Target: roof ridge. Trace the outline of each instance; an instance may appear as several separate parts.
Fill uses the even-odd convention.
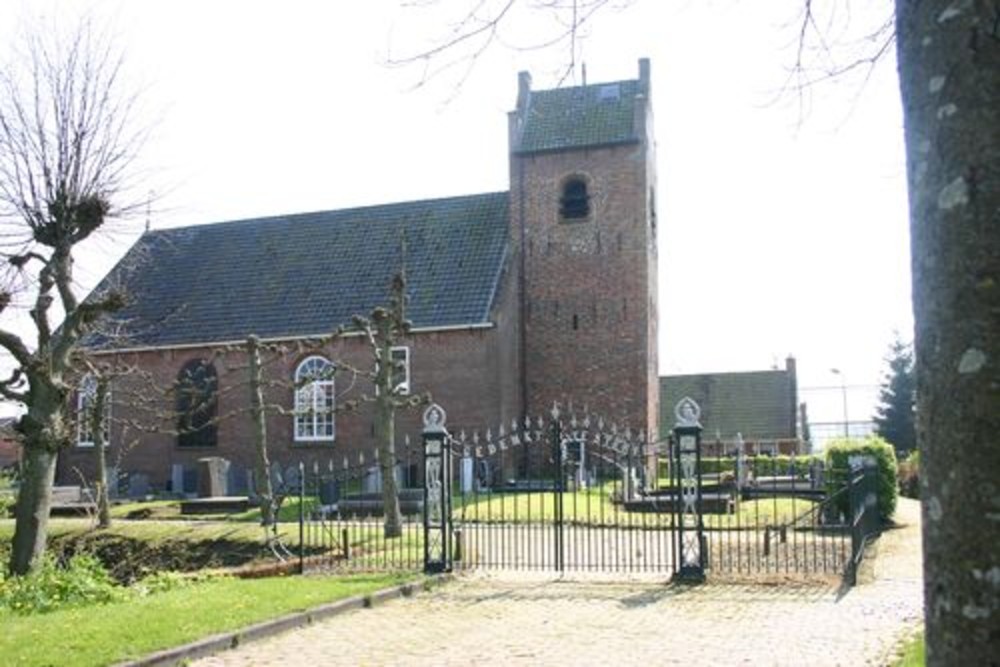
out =
[[[496,191],[420,199],[397,201],[379,204],[373,204],[343,208],[331,209],[322,209],[281,214],[275,214],[256,217],[240,218],[199,223],[156,229],[145,232],[143,236],[156,235],[212,226],[234,225],[303,218],[320,215],[341,214],[378,210],[383,210],[394,207],[411,206],[419,204],[439,204],[447,202],[509,195],[509,190]]]
[[[559,86],[551,88],[532,90],[532,94],[565,91],[571,91],[575,89],[583,89],[600,88],[600,87],[626,83],[639,83],[640,79],[621,79],[617,80],[583,84],[563,87]]]

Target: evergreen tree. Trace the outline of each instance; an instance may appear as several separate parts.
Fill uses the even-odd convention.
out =
[[[914,370],[914,357],[911,345],[902,341],[897,337],[891,345],[886,360],[888,368],[880,389],[879,402],[874,419],[877,434],[895,446],[897,456],[901,456],[916,448],[915,419],[915,392],[916,380]]]

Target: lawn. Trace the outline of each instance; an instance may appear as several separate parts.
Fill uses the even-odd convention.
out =
[[[923,667],[925,664],[925,652],[924,633],[921,632],[906,643],[903,648],[903,652],[898,661],[894,663],[893,667]]]
[[[0,615],[0,664],[25,666],[66,665],[105,665],[136,658],[155,651],[179,645],[217,633],[234,630],[261,621],[351,596],[366,594],[413,579],[412,575],[361,575],[342,577],[284,577],[251,580],[217,579],[120,603],[65,610],[33,616]]]
[[[454,495],[453,517],[456,521],[479,522],[547,523],[554,521],[556,497],[552,492],[496,492],[462,496]],[[621,505],[611,501],[611,486],[561,494],[563,517],[565,521],[604,525],[672,526],[674,514],[670,511],[644,514],[624,511]],[[740,502],[736,513],[727,515],[703,514],[705,526],[709,528],[744,528],[785,523],[811,510],[815,505],[815,501],[789,498],[771,498]]]

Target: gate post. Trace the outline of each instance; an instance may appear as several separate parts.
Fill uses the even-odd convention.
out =
[[[703,532],[700,458],[701,442],[700,407],[693,399],[686,397],[679,401],[675,407],[676,424],[674,428],[674,438],[676,445],[676,459],[675,502],[679,563],[675,566],[677,578],[689,582],[704,582],[707,557]]]
[[[438,404],[432,404],[423,413],[424,485],[423,503],[424,535],[424,572],[431,574],[450,572],[452,568],[451,483],[451,454],[447,431],[445,427],[446,413]]]

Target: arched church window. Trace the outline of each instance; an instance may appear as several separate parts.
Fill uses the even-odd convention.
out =
[[[334,375],[335,367],[331,362],[321,356],[311,356],[301,362],[295,371],[295,396],[294,437],[296,441],[329,441],[335,439],[335,429],[334,412],[335,404]]]
[[[218,380],[214,365],[203,359],[195,359],[186,363],[179,372],[175,389],[177,422],[177,444],[181,447],[213,447],[217,445]]]

